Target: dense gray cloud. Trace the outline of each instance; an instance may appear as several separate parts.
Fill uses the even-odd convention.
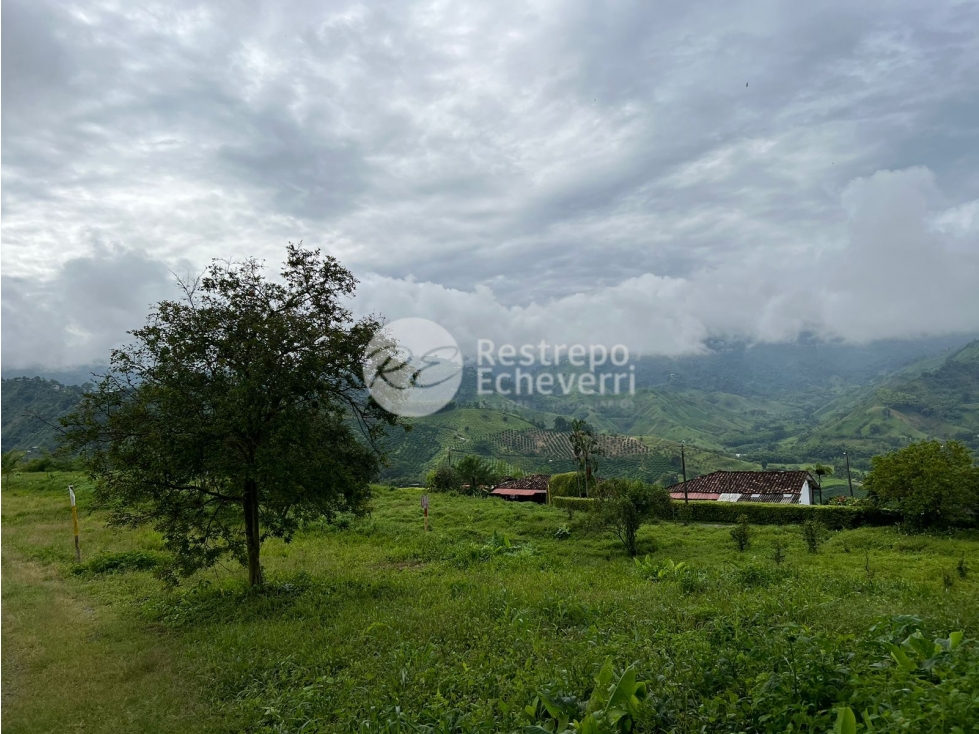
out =
[[[201,267],[212,257],[255,255],[278,261],[285,241],[302,239],[340,257],[363,281],[357,308],[395,316],[428,315],[468,338],[622,341],[649,352],[695,352],[710,334],[734,334],[761,340],[791,339],[802,330],[855,340],[979,329],[979,115],[979,7],[973,3],[799,4],[743,3],[510,3],[427,2],[275,4],[71,3],[5,2],[3,40],[3,365],[80,363],[104,352],[145,315],[146,304],[167,292],[168,268]],[[63,294],[85,290],[85,314]]]
[[[175,274],[162,263],[141,252],[114,249],[97,245],[92,255],[73,258],[63,265],[55,278],[41,279],[2,275],[3,342],[4,366],[14,368],[37,366],[58,367],[106,362],[111,349],[126,340],[126,332],[142,325],[152,305],[166,298],[179,297]],[[180,276],[186,278],[189,263],[181,263],[184,269]]]

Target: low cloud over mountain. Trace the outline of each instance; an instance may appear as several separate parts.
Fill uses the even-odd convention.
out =
[[[978,11],[970,4],[827,4],[781,12],[759,2],[723,3],[695,13],[682,4],[514,3],[249,4],[249,10],[178,3],[73,6],[13,0],[5,4],[3,31],[3,366],[80,364],[103,358],[158,298],[174,295],[171,273],[198,270],[213,257],[262,256],[275,266],[287,240],[302,240],[338,256],[362,281],[356,308],[389,316],[425,315],[444,324],[469,349],[475,340],[625,343],[636,350],[663,354],[694,353],[711,334],[784,341],[804,331],[855,340],[979,330],[979,148]]]

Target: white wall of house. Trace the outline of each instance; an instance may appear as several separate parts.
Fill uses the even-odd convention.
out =
[[[812,505],[812,494],[809,482],[810,481],[806,480],[803,485],[801,493],[800,504],[805,505]]]

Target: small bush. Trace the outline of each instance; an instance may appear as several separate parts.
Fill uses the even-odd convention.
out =
[[[818,553],[819,547],[824,539],[826,529],[816,518],[810,518],[803,523],[801,527],[802,535],[807,548],[808,552],[813,554]]]
[[[48,454],[43,455],[30,460],[21,466],[21,471],[28,473],[37,473],[67,471],[76,471],[82,468],[79,458]]]
[[[740,553],[750,546],[750,539],[751,531],[748,522],[748,516],[742,513],[738,517],[736,526],[731,529],[730,533],[738,548]]]
[[[567,497],[558,496],[552,498],[551,504],[555,507],[573,512],[590,512],[595,509],[597,501],[593,498]]]
[[[668,493],[664,489],[633,480],[617,479],[609,479],[598,485],[599,498],[597,504],[597,523],[615,531],[629,555],[634,557],[637,553],[636,537],[640,526],[654,518],[668,514],[670,505]]]
[[[779,566],[785,561],[785,545],[780,538],[776,538],[773,545],[773,551],[772,558],[776,565]]]
[[[443,466],[429,472],[427,476],[426,485],[429,490],[435,492],[451,492],[460,491],[462,484],[462,480],[460,476],[452,466]]]
[[[689,525],[693,516],[693,512],[690,507],[689,503],[683,502],[672,503],[674,507],[674,519],[684,525]]]

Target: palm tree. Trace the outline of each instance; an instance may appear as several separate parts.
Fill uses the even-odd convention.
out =
[[[588,497],[588,488],[589,482],[593,477],[594,471],[597,466],[596,456],[600,454],[599,444],[591,429],[583,420],[574,419],[571,424],[571,432],[570,441],[578,473],[579,491],[580,496]]]

